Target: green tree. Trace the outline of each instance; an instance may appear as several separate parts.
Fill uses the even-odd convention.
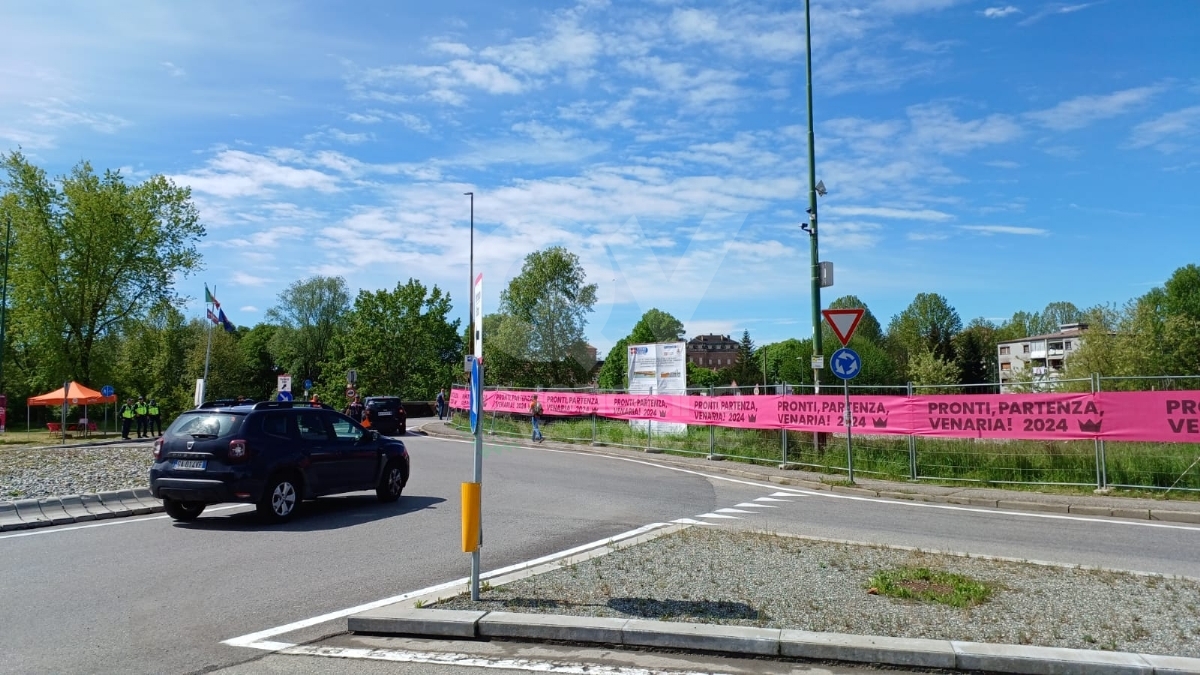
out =
[[[730,378],[738,382],[740,386],[752,386],[757,383],[763,384],[763,367],[757,356],[757,351],[748,331],[744,330],[743,335],[740,341],[733,366],[728,369]]]
[[[689,388],[700,388],[722,386],[728,384],[728,380],[722,377],[722,375],[719,371],[699,366],[689,362],[686,367],[687,373],[687,382]]]
[[[975,384],[996,383],[998,379],[998,356],[995,324],[983,318],[976,318],[962,331],[955,336],[954,341],[955,362],[962,384]]]
[[[429,290],[414,278],[390,291],[360,291],[351,310],[344,317],[345,328],[336,338],[340,343],[341,358],[330,366],[340,372],[355,368],[358,372],[358,390],[373,394],[398,396],[406,400],[432,400],[440,388],[448,388],[462,368],[463,346],[459,319],[449,320],[451,299],[436,286]],[[342,402],[340,397],[332,394],[331,401]]]
[[[829,304],[828,309],[840,309],[863,308],[865,311],[855,331],[855,336],[860,336],[878,344],[882,344],[884,336],[881,324],[862,300],[853,295],[848,295],[837,298]],[[829,336],[834,339],[832,332],[826,324],[825,330],[829,331]]]
[[[811,347],[811,340],[799,340],[793,338],[759,347],[760,356],[766,359],[768,379],[774,382],[797,384],[807,382],[811,384],[812,372],[810,367]]]
[[[934,293],[922,293],[917,295],[913,302],[898,315],[892,318],[888,328],[888,339],[896,354],[897,360],[906,366],[913,357],[925,351],[930,352],[939,359],[952,362],[954,358],[953,338],[962,328],[962,322],[957,312],[942,295]]]
[[[129,185],[119,172],[106,171],[101,177],[84,161],[55,183],[17,151],[0,157],[4,173],[1,211],[12,215],[14,235],[13,260],[10,267],[13,323],[45,353],[43,373],[53,384],[68,377],[88,382],[101,373],[93,359],[96,348],[107,338],[162,304],[179,304],[173,283],[199,269],[201,260],[195,245],[205,234],[188,188],[176,186],[163,176],[154,176],[139,184]]]
[[[590,366],[584,330],[596,300],[596,284],[587,284],[584,269],[577,256],[562,247],[553,247],[527,255],[521,273],[512,279],[500,297],[500,312],[519,322],[523,327],[505,321],[506,334],[504,341],[509,349],[521,348],[517,356],[531,365],[530,369],[544,386],[574,386],[588,381]]]
[[[603,389],[622,390],[627,388],[628,346],[632,344],[646,344],[683,341],[684,325],[671,314],[657,309],[651,309],[645,312],[633,328],[630,334],[617,342],[607,355],[598,375],[598,386]]]
[[[1190,264],[1176,270],[1164,285],[1165,296],[1164,309],[1168,315],[1188,318],[1194,320],[1200,321],[1200,267],[1195,264]]]
[[[323,364],[332,357],[330,349],[340,328],[342,318],[349,308],[349,297],[344,278],[339,277],[318,276],[294,282],[278,296],[278,304],[267,312],[267,319],[279,325],[269,345],[276,362],[302,383],[306,378],[320,383]]]
[[[181,312],[171,305],[161,305],[151,310],[145,320],[128,324],[120,342],[117,370],[119,374],[115,382],[118,393],[123,396],[143,395],[155,398],[162,408],[166,419],[182,410],[191,407],[194,383],[187,380],[187,355],[194,339]]]
[[[953,386],[935,386],[939,385],[952,385],[958,382],[959,378],[958,368],[952,361],[938,356],[930,350],[922,350],[911,358],[908,367],[908,374],[912,384],[933,388],[923,388],[920,393],[957,393],[959,389]]]
[[[597,380],[597,384],[600,389],[613,390],[625,390],[628,385],[627,378],[629,337],[624,337],[617,341],[609,351],[599,372]]]
[[[260,323],[249,329],[238,328],[238,343],[243,355],[243,361],[246,367],[244,378],[245,385],[242,394],[248,398],[258,401],[268,400],[276,388],[279,369],[270,347],[278,326],[266,323]]]

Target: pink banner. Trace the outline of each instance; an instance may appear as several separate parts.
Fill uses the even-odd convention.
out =
[[[1053,440],[1088,440],[1098,438],[1117,440],[1200,443],[1200,391],[1180,392],[1128,392],[1065,394],[1006,394],[899,396],[851,396],[850,407],[853,430],[861,434],[895,434],[937,437]],[[783,429],[814,432],[844,432],[845,398],[835,395],[681,396],[540,392],[538,396],[546,416],[598,416],[623,420],[648,419],[689,424],[758,429]],[[485,411],[527,414],[535,392],[487,391],[484,398]],[[451,407],[465,409],[469,404],[469,394],[458,388],[451,393]]]
[[[1200,391],[1156,391],[1152,392],[1104,392],[1096,394],[1103,416],[1096,430],[1101,439],[1116,440],[1200,443]]]

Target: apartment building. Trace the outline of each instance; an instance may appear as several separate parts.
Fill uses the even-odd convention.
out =
[[[1054,381],[1060,378],[1066,361],[1082,345],[1083,333],[1089,328],[1087,323],[1061,324],[1058,332],[1033,336],[998,343],[998,355],[1000,388],[1001,394],[1014,391],[1014,384],[1034,382],[1034,391],[1049,391],[1054,389]]]
[[[687,344],[686,357],[688,362],[698,366],[716,370],[732,366],[736,361],[740,343],[727,335],[710,334],[693,337]]]

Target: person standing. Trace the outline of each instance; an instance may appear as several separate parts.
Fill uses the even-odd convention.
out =
[[[534,394],[529,408],[532,424],[532,441],[541,443],[544,439],[540,430],[540,420],[543,410],[536,394]]]
[[[162,435],[160,410],[155,400],[151,398],[148,403],[149,427],[149,431],[151,436],[155,435],[160,436]]]
[[[131,426],[135,415],[134,409],[129,400],[126,400],[120,410],[120,414],[122,427],[122,438],[126,440],[130,439]]]
[[[444,418],[446,402],[444,388],[439,391],[436,399],[436,403],[438,418],[440,420]]]
[[[343,412],[352,419],[357,422],[363,422],[363,406],[358,396],[356,396],[347,406]]]
[[[135,409],[138,439],[147,437],[148,421],[148,407],[143,396],[139,396]]]

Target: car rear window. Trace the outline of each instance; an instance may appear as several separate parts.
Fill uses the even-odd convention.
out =
[[[368,408],[373,410],[386,409],[394,409],[400,407],[401,403],[400,398],[374,398],[368,400],[366,404]]]
[[[195,411],[182,413],[170,426],[166,432],[166,436],[180,436],[222,438],[234,435],[238,432],[246,415],[224,412]]]

